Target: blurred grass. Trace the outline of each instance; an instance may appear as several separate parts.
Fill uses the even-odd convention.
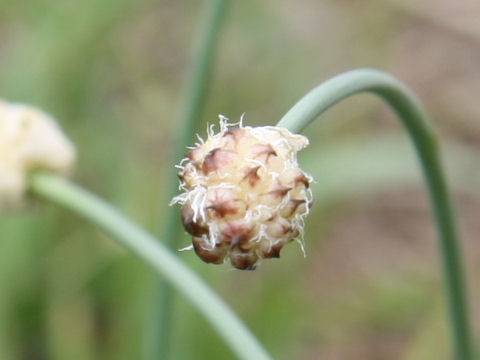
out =
[[[416,186],[419,173],[408,144],[393,121],[388,120],[378,102],[364,95],[333,109],[307,130],[313,145],[300,156],[303,164],[316,177],[316,204],[307,225],[307,259],[294,244],[284,250],[280,261],[269,261],[252,274],[202,264],[191,252],[180,256],[220,291],[278,359],[448,359],[447,350],[431,344],[444,338],[440,280],[434,265],[414,259],[404,267],[382,268],[381,274],[358,271],[344,258],[324,266],[335,228],[350,227],[340,217],[347,217],[353,204],[402,188]],[[166,168],[166,152],[171,146],[172,122],[195,23],[202,4],[185,1],[82,1],[25,0],[0,2],[0,93],[6,99],[33,103],[54,114],[80,150],[76,180],[112,201],[145,226],[155,228],[155,216],[167,201],[162,190]],[[437,73],[432,59],[422,69],[421,52],[403,55],[405,30],[430,25],[381,1],[303,2],[294,6],[290,2],[234,2],[221,46],[212,91],[200,123],[215,122],[219,112],[236,119],[245,111],[247,124],[273,124],[302,94],[337,71],[360,66],[375,66],[400,74],[429,74],[430,78],[410,77],[412,87],[419,92],[450,145],[444,147],[450,177],[456,188],[474,200],[478,197],[479,182],[477,105],[472,102],[465,113],[458,110],[460,98],[449,99],[438,85],[472,69],[455,61],[460,51],[479,53],[477,48],[455,46],[455,53],[441,47],[445,35],[435,28],[414,38],[442,48],[443,61]],[[135,359],[140,357],[142,321],[155,278],[144,266],[83,222],[54,208],[37,204],[33,211],[5,215],[0,218],[0,360],[67,359]],[[232,355],[200,317],[182,299],[178,300],[172,359],[229,359]],[[434,241],[413,227],[412,243]],[[373,232],[370,243],[383,250],[382,233]],[[377,224],[381,221],[367,214],[365,222]],[[379,249],[372,257],[384,256]],[[418,60],[419,68],[410,66]]]

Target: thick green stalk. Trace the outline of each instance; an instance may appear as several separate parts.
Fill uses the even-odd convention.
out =
[[[277,125],[288,129],[294,132],[299,132],[327,109],[343,99],[360,92],[370,92],[379,96],[389,104],[400,118],[411,138],[414,144],[421,163],[428,190],[433,211],[443,259],[443,266],[449,306],[453,330],[455,354],[457,360],[471,360],[473,356],[471,331],[467,301],[465,278],[459,240],[456,227],[456,221],[440,159],[436,136],[431,127],[427,116],[417,99],[404,85],[388,74],[370,69],[360,69],[344,73],[329,80],[315,88],[306,95],[289,110]]]
[[[185,154],[187,146],[191,145],[192,140],[205,103],[219,29],[227,7],[229,0],[207,0],[205,6],[200,25],[196,33],[192,55],[191,66],[185,80],[185,88],[179,107],[179,117],[176,123],[175,136],[171,161],[171,168],[181,160]],[[144,354],[144,360],[168,359],[174,312],[173,299],[174,295],[168,284],[161,282],[154,287],[152,303],[147,312],[147,326],[145,335]],[[168,247],[173,249],[179,247],[179,239],[182,233],[178,212],[171,209],[165,209],[164,217],[160,223],[162,227],[160,232]],[[167,178],[166,195],[169,200],[178,194],[178,177],[169,175]]]
[[[191,302],[206,318],[237,355],[240,359],[249,360],[254,359],[263,360],[272,359],[256,339],[225,303],[209,288],[207,284],[185,265],[167,248],[162,243],[103,200],[70,182],[53,174],[40,172],[32,175],[29,180],[29,189],[33,194],[63,207],[85,218],[102,229],[115,240],[135,254],[162,276]]]

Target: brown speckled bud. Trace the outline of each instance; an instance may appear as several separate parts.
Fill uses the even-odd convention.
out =
[[[309,186],[312,179],[298,167],[296,153],[308,145],[308,140],[305,136],[291,134],[287,129],[268,126],[255,128],[244,126],[240,123],[238,127],[232,127],[224,117],[220,117],[220,132],[216,134],[209,128],[207,140],[197,144],[186,156],[179,167],[180,189],[185,191],[173,199],[172,203],[182,204],[182,221],[186,231],[193,236],[193,249],[204,262],[219,264],[228,259],[235,268],[252,271],[263,258],[278,258],[284,245],[297,239],[302,245],[303,221],[313,203]]]

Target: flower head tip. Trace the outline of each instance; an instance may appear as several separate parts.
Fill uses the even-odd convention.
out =
[[[72,144],[64,135],[53,119],[45,113],[35,108],[22,104],[10,103],[0,100],[0,210],[10,209],[19,207],[25,201],[26,187],[26,179],[29,171],[36,169],[47,169],[60,174],[68,174],[73,166],[75,158],[75,150]]]
[[[258,127],[243,126],[242,121],[231,125],[226,117],[220,116],[220,131],[214,134],[213,127],[208,127],[208,139],[200,139],[177,167],[179,168],[180,188],[184,192],[172,199],[172,204],[177,203],[182,205],[181,215],[185,230],[192,235],[192,247],[200,258],[206,262],[218,264],[228,259],[235,268],[253,270],[262,259],[279,257],[282,246],[296,239],[303,246],[303,222],[312,204],[312,196],[309,187],[312,178],[298,167],[296,153],[308,145],[308,139],[301,135],[295,135],[286,129],[272,126]]]

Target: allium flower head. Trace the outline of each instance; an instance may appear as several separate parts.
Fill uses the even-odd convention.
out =
[[[227,118],[220,116],[220,132],[215,134],[211,126],[208,130],[208,138],[195,145],[179,165],[180,189],[185,191],[173,199],[172,203],[182,204],[181,214],[184,227],[193,237],[193,248],[199,257],[207,263],[223,263],[228,257],[233,266],[239,269],[253,269],[262,259],[279,257],[280,251],[286,243],[296,240],[302,245],[303,221],[312,203],[311,191],[308,186],[313,179],[298,167],[296,153],[308,145],[308,138],[293,134],[286,129],[272,126],[258,127],[243,126],[242,121],[236,124],[229,124]]]
[[[47,169],[62,174],[68,173],[73,165],[75,157],[75,150],[71,143],[63,134],[53,119],[48,115],[27,105],[10,103],[0,100],[0,210],[16,208],[23,203],[26,190],[26,178],[30,170],[39,169]]]

